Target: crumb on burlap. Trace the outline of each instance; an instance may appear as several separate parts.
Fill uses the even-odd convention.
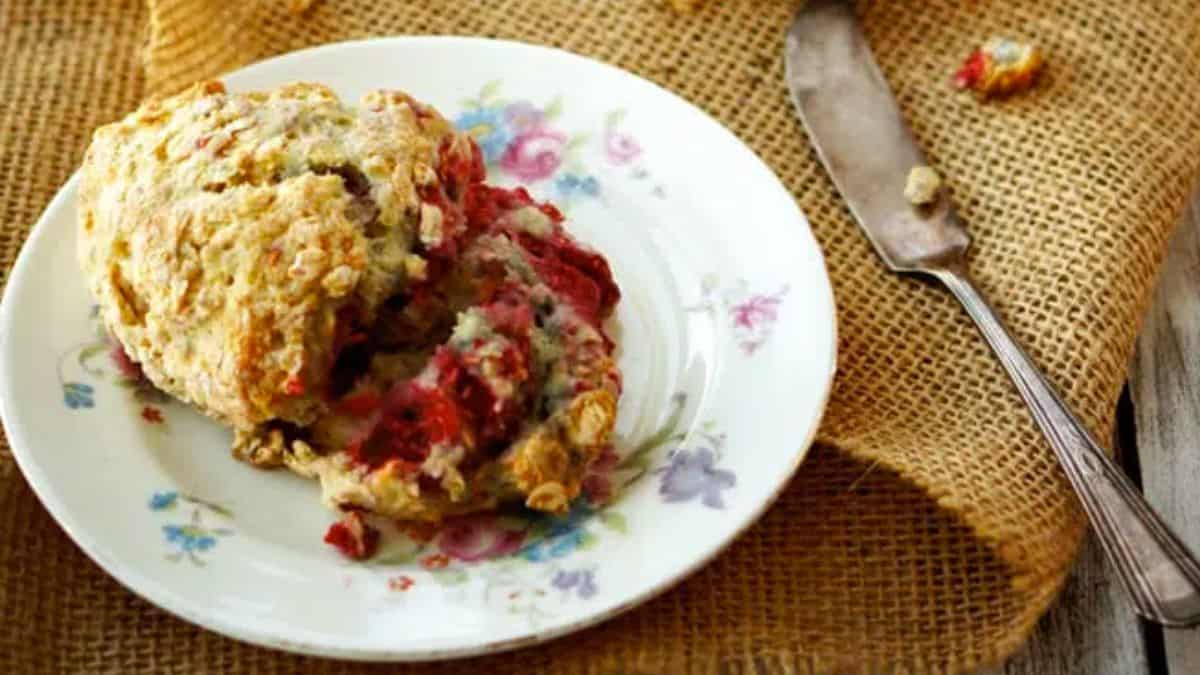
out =
[[[904,189],[904,196],[912,204],[916,206],[926,205],[935,201],[942,184],[941,176],[933,168],[926,166],[914,166],[909,172]]]
[[[954,76],[953,83],[958,89],[972,89],[983,99],[999,96],[1005,96],[1030,88],[1045,63],[1040,51],[1033,45],[1002,38],[993,37],[971,53]]]
[[[683,12],[691,12],[697,10],[704,0],[669,0],[670,4],[676,11]]]

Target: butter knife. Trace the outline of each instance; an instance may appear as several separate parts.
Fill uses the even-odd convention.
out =
[[[903,197],[904,180],[911,168],[926,164],[872,55],[850,4],[835,0],[811,0],[799,11],[786,37],[786,79],[795,106],[816,152],[855,218],[887,266],[894,271],[920,274],[938,279],[957,297],[1001,362],[1049,442],[1083,506],[1103,548],[1133,600],[1137,612],[1148,619],[1175,628],[1200,624],[1200,564],[1107,455],[1016,341],[968,275],[965,255],[971,240],[944,191],[928,206],[917,209]]]

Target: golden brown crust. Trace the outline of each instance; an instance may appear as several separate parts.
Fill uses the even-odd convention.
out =
[[[580,492],[584,470],[598,455],[610,438],[616,418],[616,395],[608,389],[596,389],[576,395],[560,415],[544,424],[523,440],[516,443],[502,464],[502,476],[526,496],[526,507],[544,511],[564,513],[571,502]]]
[[[274,418],[306,425],[322,408],[318,394],[330,365],[337,310],[351,302],[366,316],[424,266],[411,251],[419,212],[418,187],[435,178],[439,146],[455,135],[449,122],[400,93],[376,92],[365,97],[363,109],[348,108],[325,86],[297,83],[264,93],[228,94],[220,83],[209,81],[168,99],[149,101],[125,119],[98,129],[84,161],[80,194],[79,258],[107,325],[158,387],[243,430]]]

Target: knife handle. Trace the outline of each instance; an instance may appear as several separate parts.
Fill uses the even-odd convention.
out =
[[[1174,628],[1200,624],[1200,564],[1119,468],[1106,454],[1002,323],[995,311],[971,280],[963,264],[956,264],[931,272],[959,299],[1005,368],[1054,451],[1095,530],[1102,547],[1133,600],[1138,613],[1148,619]]]

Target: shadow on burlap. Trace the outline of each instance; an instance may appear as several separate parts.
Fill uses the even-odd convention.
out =
[[[441,665],[378,668],[379,672],[616,673],[872,671],[952,672],[999,660],[1017,648],[1053,598],[1069,569],[1084,525],[1064,480],[1004,376],[953,301],[934,287],[885,273],[849,219],[804,141],[782,86],[781,39],[795,2],[710,0],[698,15],[678,16],[656,1],[499,0],[487,3],[321,0],[299,17],[266,0],[151,0],[149,10],[136,0],[0,0],[0,251],[6,276],[30,224],[78,162],[91,128],[131,110],[146,93],[166,91],[266,56],[333,40],[392,34],[474,34],[555,45],[620,65],[683,95],[729,126],[779,174],[810,218],[828,259],[840,310],[840,373],[818,447],[775,508],[723,556],[673,591],[637,610],[568,639],[506,655]],[[861,9],[873,46],[932,162],[943,169],[977,243],[972,267],[1018,335],[1101,438],[1110,438],[1112,410],[1165,242],[1197,170],[1200,111],[1192,103],[1200,92],[1200,9],[1183,0],[1100,7],[1087,0],[936,2],[881,2]],[[0,670],[7,672],[168,672],[343,673],[371,667],[279,654],[227,640],[165,615],[119,587],[81,554],[45,514],[4,451],[0,464],[0,572]],[[950,90],[946,79],[971,46],[992,34],[1029,38],[1046,48],[1050,68],[1034,94],[986,106]]]

